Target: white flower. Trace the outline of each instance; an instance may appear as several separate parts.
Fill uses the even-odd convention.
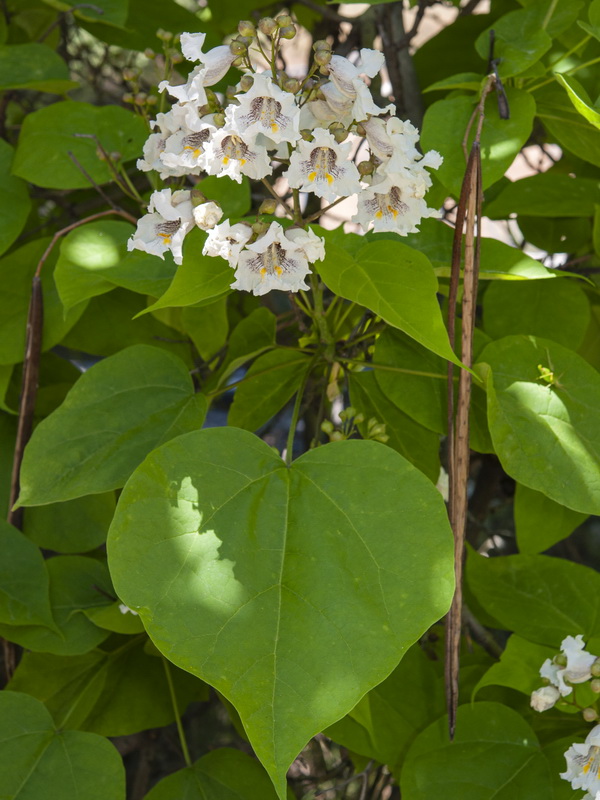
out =
[[[205,90],[205,80],[207,73],[207,68],[201,65],[199,65],[190,72],[186,81],[184,84],[170,84],[166,79],[158,84],[158,90],[161,92],[165,90],[179,101],[183,103],[194,103],[199,106],[205,105],[208,99]]]
[[[566,751],[565,756],[567,763],[567,770],[559,776],[570,782],[573,789],[583,789],[588,791],[592,796],[600,792],[600,725],[596,725],[587,736],[584,744],[575,743]]]
[[[549,686],[545,686],[534,691],[531,696],[530,704],[533,709],[539,712],[545,711],[553,707],[561,696],[559,691],[555,686],[551,685]]]
[[[187,60],[201,62],[189,74],[185,84],[173,85],[165,81],[160,82],[158,88],[161,92],[165,89],[181,102],[195,103],[200,106],[206,104],[207,100],[205,87],[214,85],[225,75],[236,57],[226,45],[217,46],[206,53],[201,52],[205,37],[205,33],[182,33],[181,38],[182,51]]]
[[[419,187],[402,175],[376,173],[376,181],[358,195],[358,213],[351,219],[367,230],[372,221],[375,232],[389,231],[404,235],[418,231],[417,226],[423,218],[439,217],[439,212],[435,209],[429,208],[419,194]]]
[[[285,141],[295,143],[299,137],[299,109],[295,103],[294,95],[280,89],[272,80],[268,71],[254,75],[253,85],[246,93],[235,95],[240,105],[227,107],[226,126],[232,127],[234,131],[246,139],[260,133],[267,135],[274,143]]]
[[[312,229],[290,228],[285,231],[285,237],[292,242],[305,253],[307,260],[311,263],[318,261],[323,260],[325,256],[325,239],[316,235]]]
[[[362,72],[370,77],[374,77],[384,63],[384,56],[380,52],[362,48],[361,53],[361,59],[363,63],[361,67],[357,67],[344,57],[337,55],[333,55],[328,66],[330,77],[338,90],[353,101],[352,113],[354,120],[359,121],[365,120],[370,115],[378,116],[389,111],[394,112],[395,107],[392,103],[384,108],[378,107],[374,102],[370,91],[360,76]]]
[[[596,656],[586,651],[582,635],[577,635],[576,637],[568,636],[561,642],[561,651],[566,657],[567,661],[566,665],[559,665],[549,658],[545,661],[540,669],[540,675],[550,681],[551,685],[557,687],[561,695],[565,696],[571,693],[572,689],[569,684],[579,684],[592,678],[591,667],[596,660]]]
[[[251,237],[253,232],[251,226],[241,223],[231,225],[228,219],[214,227],[209,233],[203,248],[203,254],[213,257],[220,257],[227,260],[233,269],[237,266],[239,254]]]
[[[214,227],[219,222],[223,215],[223,211],[219,205],[211,201],[206,203],[203,203],[193,208],[193,215],[196,225],[203,230],[208,230]]]
[[[159,158],[167,168],[183,170],[182,174],[198,174],[202,171],[207,171],[210,159],[208,143],[214,136],[217,130],[212,121],[212,114],[202,118],[197,117],[195,121],[189,119],[188,124],[169,136],[165,143],[164,151]]]
[[[256,295],[262,295],[272,290],[293,291],[309,288],[304,279],[310,271],[307,257],[303,248],[287,236],[279,223],[272,222],[266,233],[255,242],[246,246],[239,256],[238,264],[235,274],[236,279],[230,288],[251,291]]]
[[[330,132],[322,128],[316,128],[314,132],[314,140],[310,142],[300,140],[290,158],[290,167],[284,175],[288,180],[290,186],[306,192],[311,192],[331,202],[338,196],[348,196],[361,191],[360,177],[355,164],[349,160],[349,154],[352,147],[352,142],[338,144]]]
[[[258,180],[272,173],[271,162],[266,147],[260,144],[257,136],[254,140],[238,134],[228,127],[226,122],[226,128],[218,129],[213,137],[207,155],[207,165],[209,174],[220,177],[226,175],[240,184],[242,180],[242,174]]]
[[[152,194],[148,208],[150,213],[141,218],[138,222],[136,231],[128,241],[127,246],[128,250],[138,249],[163,258],[166,251],[171,250],[176,265],[182,263],[182,248],[184,236],[194,227],[194,222],[190,192],[185,190],[177,191],[172,194],[170,189],[165,189]]]
[[[119,606],[119,610],[122,614],[126,614],[129,613],[135,616],[138,616],[138,612],[130,608],[126,605],[120,602]]]

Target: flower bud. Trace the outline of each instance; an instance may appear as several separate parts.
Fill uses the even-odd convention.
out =
[[[357,424],[362,424],[364,421],[364,415],[361,411],[360,413],[356,414],[354,418],[354,422]]]
[[[172,33],[161,28],[159,28],[156,32],[156,36],[162,41],[167,42],[165,41],[170,41],[173,37]]]
[[[255,25],[251,21],[247,20],[242,20],[238,25],[238,31],[242,36],[247,37],[254,37],[256,33]]]
[[[245,92],[252,88],[254,82],[254,78],[250,75],[244,75],[240,80],[239,84],[241,91]]]
[[[304,82],[304,86],[306,90],[310,91],[311,90],[317,85],[317,81],[313,78],[306,78]]]
[[[225,124],[225,116],[223,113],[219,112],[214,115],[213,120],[214,125],[219,128],[223,127]]]
[[[382,423],[378,423],[370,428],[369,432],[371,436],[376,437],[380,436],[385,435],[386,429],[386,425]]]
[[[223,212],[220,206],[211,201],[209,202],[201,203],[194,208],[193,213],[194,220],[197,226],[203,230],[209,230],[215,226],[219,222],[223,215]]]
[[[314,51],[323,50],[331,50],[331,46],[329,42],[321,39],[314,42],[312,46]]]
[[[296,35],[296,29],[294,25],[290,25],[280,28],[280,35],[283,39],[292,40]]]
[[[127,92],[123,94],[122,99],[124,103],[133,103],[134,101],[134,97],[132,93]]]
[[[568,660],[567,661],[567,656],[563,653],[559,653],[559,654],[555,656],[553,660],[555,664],[562,667],[567,666]]]
[[[124,80],[128,81],[132,81],[136,79],[137,75],[137,71],[133,69],[128,67],[123,70],[123,76]]]
[[[247,46],[237,39],[232,41],[229,45],[230,50],[232,54],[237,56],[244,55],[247,51]]]
[[[230,100],[234,98],[238,91],[237,87],[235,86],[230,85],[226,87],[226,92],[225,90],[226,97]]]
[[[270,215],[274,214],[277,207],[277,201],[273,198],[267,198],[261,202],[258,212],[260,214],[266,214]]]
[[[373,437],[374,440],[384,444],[388,442],[390,437],[386,434],[381,434]]]
[[[265,233],[269,229],[270,223],[258,221],[252,225],[252,229],[256,236],[259,236]]]
[[[366,160],[358,163],[357,166],[360,175],[364,176],[372,174],[374,170],[374,165],[370,160]]]
[[[600,678],[593,678],[590,684],[591,690],[595,693],[600,693]]]
[[[321,431],[325,433],[330,434],[334,431],[334,427],[333,423],[329,420],[324,420],[321,424]]]
[[[177,64],[182,63],[183,59],[183,55],[178,51],[173,51],[170,55],[173,64]]]
[[[322,75],[327,76],[330,74],[330,70],[328,66],[324,65],[319,67],[319,73]]]
[[[275,21],[280,28],[284,28],[293,24],[293,21],[290,15],[286,14],[279,14],[275,20]]]
[[[147,94],[144,92],[140,92],[135,95],[134,99],[134,103],[141,106],[145,104],[147,98]]]
[[[206,197],[199,189],[195,188],[190,191],[190,197],[193,207],[198,206],[207,202]]]
[[[600,677],[600,658],[597,658],[595,662],[591,665],[591,669],[590,669],[592,676],[596,677]]]
[[[269,17],[264,17],[259,21],[258,26],[259,30],[266,35],[270,36],[274,33],[278,26],[276,22],[273,18]]]
[[[158,101],[158,97],[156,95],[152,94],[148,96],[146,102],[148,106],[156,105]]]
[[[343,128],[336,128],[332,133],[336,142],[340,144],[345,141],[348,135],[348,131]]]
[[[121,160],[122,156],[122,154],[118,151],[112,151],[109,153],[109,157],[112,162],[117,163]]]
[[[236,67],[240,67],[244,64],[244,60],[242,56],[238,56],[232,61],[231,66]]]
[[[283,83],[283,89],[288,92],[295,94],[300,88],[300,81],[294,78],[287,78]]]
[[[320,66],[325,66],[329,64],[332,58],[332,52],[323,50],[317,50],[314,55],[314,61]]]
[[[144,51],[144,55],[149,59],[154,59],[156,56],[155,51],[150,48],[146,48]]]
[[[363,125],[360,122],[356,124],[356,130],[357,134],[363,137],[367,136],[366,135],[366,130]]]
[[[313,135],[311,130],[309,129],[302,129],[300,132],[302,139],[309,142],[313,140]]]
[[[583,710],[582,715],[586,722],[592,722],[598,719],[598,713],[593,707],[588,707]]]
[[[344,439],[345,438],[344,434],[340,431],[333,431],[333,432],[330,436],[331,441],[340,441]]]

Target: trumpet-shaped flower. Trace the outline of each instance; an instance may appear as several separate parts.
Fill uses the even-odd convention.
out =
[[[239,256],[234,282],[230,288],[250,291],[255,295],[262,295],[272,290],[278,290],[295,292],[301,289],[309,289],[304,279],[310,271],[308,260],[304,247],[298,242],[287,237],[281,225],[273,222],[265,234],[244,249]]]
[[[171,251],[176,264],[182,264],[182,246],[185,235],[195,226],[190,191],[182,190],[171,193],[171,189],[164,189],[152,194],[148,208],[150,213],[142,217],[138,222],[136,231],[128,241],[127,246],[128,250],[138,249],[160,257],[164,259],[164,254],[167,250]]]
[[[207,169],[210,174],[220,177],[226,175],[240,184],[244,175],[257,180],[271,174],[272,169],[267,149],[256,139],[243,137],[229,128],[225,127],[217,131],[212,139],[207,159]]]
[[[358,213],[351,219],[359,223],[366,232],[372,221],[375,232],[388,231],[404,235],[418,231],[417,226],[423,218],[439,217],[439,211],[428,207],[419,192],[419,188],[403,175],[379,173],[377,182],[362,191],[358,196]]]
[[[284,141],[295,143],[299,137],[299,109],[295,103],[294,95],[279,88],[272,80],[269,73],[264,72],[254,75],[253,85],[246,93],[235,95],[240,105],[227,107],[226,126],[247,140],[259,133],[266,134],[275,144]]]
[[[587,791],[593,796],[600,792],[600,725],[596,725],[590,732],[583,744],[575,743],[566,751],[565,756],[567,763],[567,770],[559,776],[570,782],[573,789],[583,789]]]
[[[162,158],[169,137],[183,130],[187,130],[199,119],[197,112],[193,107],[180,104],[176,104],[168,113],[158,113],[156,119],[149,124],[156,131],[149,136],[144,145],[143,152],[143,159],[138,159],[137,166],[141,171],[155,170],[160,172],[160,178],[165,178],[171,176],[180,176],[187,173],[187,169],[183,165],[166,166]]]
[[[542,712],[548,710],[553,707],[561,696],[558,688],[552,685],[544,686],[534,691],[531,696],[530,704],[533,709],[539,712]]]
[[[346,58],[338,55],[333,55],[328,66],[331,80],[339,92],[352,100],[352,115],[354,120],[358,122],[367,119],[369,115],[377,116],[389,111],[394,112],[395,107],[392,103],[384,108],[378,107],[374,102],[370,91],[360,76],[365,74],[373,78],[381,68],[384,62],[384,55],[378,51],[362,48],[361,53],[361,66],[357,67]]]
[[[307,192],[311,192],[331,202],[338,196],[348,196],[361,191],[360,177],[355,164],[349,160],[349,153],[352,147],[351,141],[338,144],[330,132],[322,128],[315,128],[313,142],[300,141],[291,156],[289,169],[285,174],[291,187]]]
[[[233,269],[237,266],[239,256],[245,244],[249,241],[253,234],[252,227],[244,223],[238,223],[231,225],[228,219],[222,223],[217,225],[210,230],[202,251],[204,255],[215,257],[220,257],[227,260]]]
[[[566,658],[566,665],[557,663],[550,659],[546,659],[540,670],[540,675],[557,688],[562,696],[570,694],[572,690],[570,684],[577,684],[587,681],[592,677],[591,668],[596,660],[596,656],[586,651],[582,635],[576,637],[568,636],[561,642],[561,650]]]
[[[207,171],[210,158],[208,143],[212,140],[217,130],[212,121],[214,117],[210,115],[190,122],[189,126],[183,127],[168,137],[165,143],[164,151],[161,156],[161,160],[168,169],[184,169],[183,174],[198,174],[202,171]]]

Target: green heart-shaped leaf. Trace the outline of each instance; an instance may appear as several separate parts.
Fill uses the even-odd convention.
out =
[[[442,498],[425,476],[389,447],[370,441],[343,441],[312,450],[287,467],[275,451],[250,433],[233,428],[216,428],[180,436],[153,452],[130,478],[121,495],[108,541],[111,572],[117,593],[128,606],[138,612],[157,647],[177,665],[201,677],[229,699],[237,709],[253,747],[272,778],[280,797],[285,799],[285,775],[289,765],[311,736],[345,715],[367,691],[390,674],[408,647],[448,609],[453,589],[452,539]]]

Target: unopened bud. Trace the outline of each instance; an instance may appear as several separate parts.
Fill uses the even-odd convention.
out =
[[[320,66],[325,66],[329,64],[332,58],[331,51],[319,50],[314,53],[314,61]]]
[[[390,437],[386,434],[383,434],[373,437],[375,441],[377,441],[384,444],[388,442]]]
[[[293,22],[291,16],[286,14],[281,14],[277,16],[276,21],[277,25],[281,28],[292,25]]]
[[[151,106],[156,105],[158,101],[158,97],[155,95],[151,94],[150,96],[149,94],[146,101],[147,105]]]
[[[137,76],[137,72],[133,69],[128,67],[123,70],[123,78],[127,81],[134,81]]]
[[[207,202],[207,197],[199,190],[195,188],[190,191],[190,197],[193,207],[196,207]]]
[[[172,33],[161,28],[159,28],[156,32],[156,36],[161,40],[166,42],[172,39],[173,35]]]
[[[264,34],[270,37],[278,27],[276,22],[273,18],[269,17],[264,17],[259,21],[258,26],[259,30]]]
[[[340,431],[333,431],[330,436],[331,441],[340,441],[344,439],[344,434]]]
[[[313,78],[306,78],[304,82],[304,86],[306,90],[311,90],[317,85],[317,81]]]
[[[283,89],[288,92],[295,94],[300,88],[300,81],[294,78],[289,78],[283,82]]]
[[[132,103],[134,102],[134,98],[133,94],[128,92],[123,94],[122,99],[124,103]]]
[[[559,654],[555,656],[553,660],[556,665],[561,666],[566,666],[567,664],[567,657],[564,653],[559,653]]]
[[[252,228],[253,232],[258,236],[264,234],[270,228],[270,223],[260,221],[253,223]]]
[[[153,59],[156,57],[156,53],[150,48],[146,48],[144,51],[144,55],[149,59]]]
[[[346,140],[348,135],[348,131],[343,128],[337,128],[332,133],[336,142],[339,144]]]
[[[366,161],[359,162],[357,166],[360,175],[364,176],[372,174],[374,170],[374,164],[369,160],[364,160]]]
[[[313,135],[311,130],[309,129],[302,129],[300,132],[302,139],[309,142],[313,140]]]
[[[592,676],[596,677],[600,677],[600,658],[597,658],[595,662],[592,664],[591,668],[591,672]]]
[[[280,28],[280,36],[285,39],[289,40],[293,39],[296,35],[296,29],[294,25],[288,25]]]
[[[356,130],[357,134],[363,137],[366,136],[366,130],[363,125],[360,122],[356,124]]]
[[[277,207],[277,201],[273,198],[267,198],[261,202],[258,212],[260,214],[265,214],[270,215],[274,214]]]
[[[170,56],[173,64],[177,64],[182,63],[183,59],[183,55],[178,51],[173,51]]]
[[[247,51],[247,46],[237,39],[232,41],[229,45],[230,50],[233,55],[239,56],[245,54]]]
[[[355,415],[354,420],[356,424],[362,424],[364,421],[364,414],[360,412],[359,413]]]
[[[225,93],[227,98],[229,99],[233,99],[237,93],[238,90],[236,86],[230,85],[226,87]]]
[[[244,59],[242,56],[238,56],[233,60],[231,65],[234,67],[241,67],[244,63]]]
[[[251,89],[254,82],[254,78],[250,75],[244,75],[240,80],[239,85],[241,90],[245,92]]]
[[[345,130],[343,123],[339,122],[340,121],[331,122],[327,129],[332,133],[337,129],[341,129]]]
[[[145,104],[147,98],[147,94],[143,92],[140,92],[135,95],[134,100],[135,104],[140,106]]]
[[[592,707],[588,707],[583,710],[582,715],[585,721],[592,722],[598,719],[598,714],[596,710]]]
[[[223,113],[219,112],[215,113],[213,119],[213,123],[216,127],[220,128],[224,126],[225,124],[225,116]]]
[[[324,433],[329,434],[330,434],[334,431],[334,427],[333,423],[329,420],[324,420],[321,424],[321,429]]]
[[[371,427],[369,431],[371,436],[375,437],[385,435],[386,429],[385,424],[381,423],[377,423]]]
[[[327,76],[330,74],[330,70],[328,66],[324,65],[319,67],[319,73],[322,75]]]
[[[242,36],[249,37],[254,37],[256,33],[255,25],[251,21],[247,20],[242,20],[238,25],[238,31]]]
[[[110,151],[109,156],[110,160],[115,163],[120,161],[122,157],[122,154],[118,151]]]
[[[600,678],[593,678],[590,684],[591,690],[595,693],[600,693]]]
[[[331,46],[329,42],[321,39],[314,42],[312,46],[314,51],[323,50],[331,50]]]

